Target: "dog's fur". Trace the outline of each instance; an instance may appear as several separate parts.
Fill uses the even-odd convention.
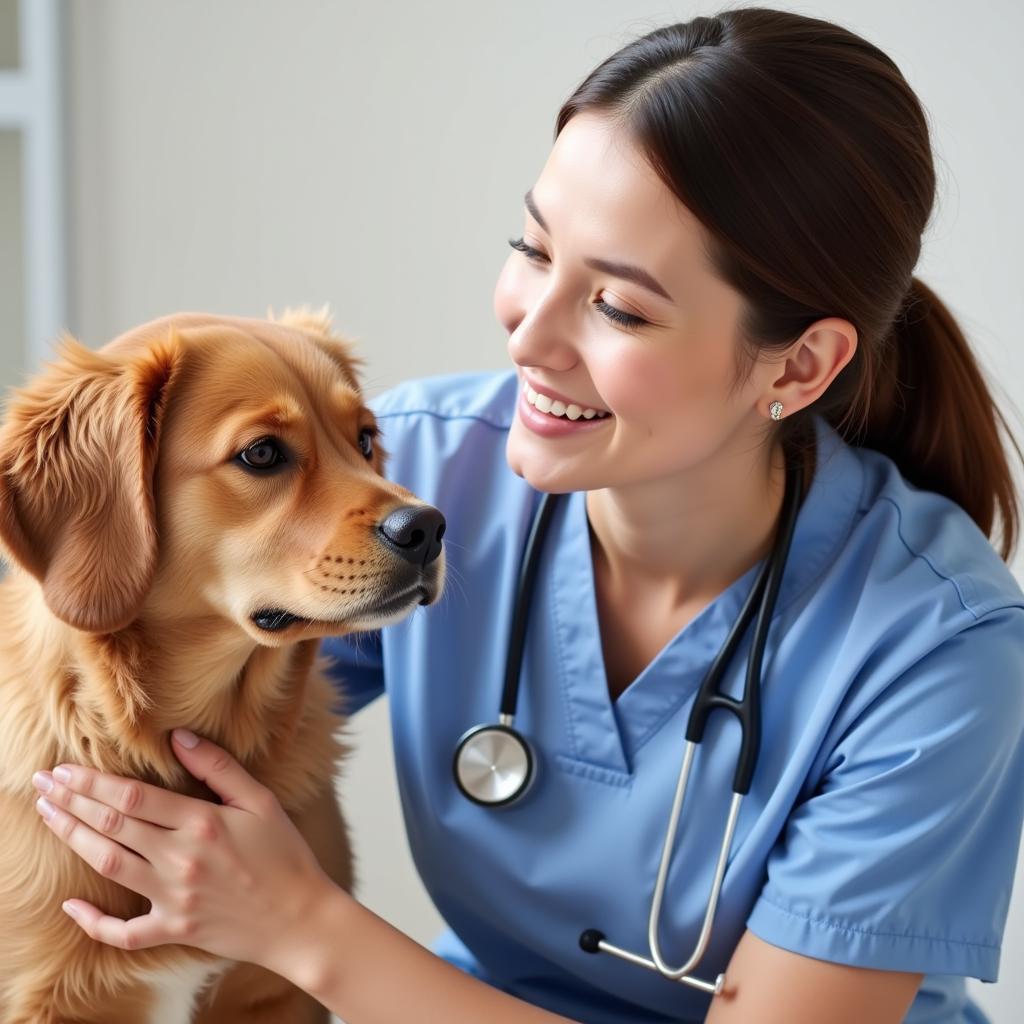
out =
[[[299,989],[264,970],[175,944],[128,952],[91,940],[60,908],[64,898],[80,897],[125,920],[147,912],[149,901],[97,873],[51,833],[34,808],[33,771],[69,761],[216,801],[213,793],[183,770],[169,747],[169,730],[182,725],[222,745],[278,797],[336,883],[350,889],[353,873],[346,831],[334,797],[334,773],[346,750],[336,731],[343,725],[318,638],[384,625],[437,598],[443,582],[444,557],[417,569],[386,548],[374,528],[393,508],[422,502],[381,475],[386,455],[378,440],[371,463],[358,449],[358,430],[374,422],[360,395],[359,360],[331,331],[327,314],[297,310],[269,320],[184,314],[149,322],[95,351],[64,335],[56,362],[8,396],[0,436],[0,540],[10,571],[0,586],[0,1016],[1,1024],[185,1024],[194,993],[197,1023],[326,1022],[327,1012]],[[284,473],[258,476],[237,464],[239,450],[268,434],[284,439],[294,455]],[[426,597],[384,617],[363,610],[371,600],[407,590],[414,571]],[[284,608],[307,619],[277,633],[262,631],[249,617],[260,608]],[[260,426],[244,426],[262,411]]]

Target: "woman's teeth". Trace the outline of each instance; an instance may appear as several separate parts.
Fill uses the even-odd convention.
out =
[[[523,389],[529,403],[542,412],[557,417],[567,418],[571,420],[599,418],[607,417],[610,413],[589,408],[583,408],[575,404],[567,405],[559,400],[554,400],[543,394],[537,392],[524,380]]]

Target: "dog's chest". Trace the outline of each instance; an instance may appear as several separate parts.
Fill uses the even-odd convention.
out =
[[[195,962],[161,969],[145,975],[141,980],[153,987],[154,1003],[146,1024],[190,1024],[193,1018],[196,999],[212,980],[231,966],[230,960],[215,963]]]

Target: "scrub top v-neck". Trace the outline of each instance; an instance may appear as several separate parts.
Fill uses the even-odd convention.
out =
[[[746,927],[778,946],[822,960],[927,974],[907,1022],[985,1021],[965,995],[964,976],[995,980],[1024,810],[1024,593],[965,511],[938,494],[913,488],[882,453],[850,446],[819,416],[817,470],[799,515],[763,659],[763,739],[754,782],[740,814],[710,943],[697,975],[709,979],[723,970]],[[452,753],[468,727],[497,720],[517,574],[539,495],[505,463],[504,448],[518,393],[518,379],[512,371],[441,376],[408,382],[371,401],[389,457],[386,474],[445,513],[448,580],[442,601],[374,634],[325,640],[323,648],[349,713],[387,691],[400,795],[413,862],[447,925],[436,952],[512,994],[587,1024],[703,1020],[710,997],[639,967],[579,949],[580,931],[598,927],[615,944],[647,955],[647,916],[693,697],[740,610],[761,563],[730,584],[671,638],[614,702],[609,695],[601,642],[584,492],[566,495],[551,520],[530,606],[516,723],[538,755],[537,779],[524,800],[502,809],[480,807],[461,795],[452,777]],[[681,963],[696,940],[726,813],[737,750],[737,729],[722,715],[711,717],[681,820],[662,912],[661,943],[668,960]],[[736,697],[742,688],[752,628],[728,668],[722,688]]]

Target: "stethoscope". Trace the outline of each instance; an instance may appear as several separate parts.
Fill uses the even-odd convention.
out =
[[[580,934],[580,947],[588,953],[606,952],[711,994],[719,994],[726,979],[721,973],[713,983],[689,976],[706,951],[742,798],[749,791],[761,740],[760,684],[762,656],[803,494],[803,469],[798,459],[787,471],[784,500],[773,550],[761,569],[738,618],[697,693],[687,726],[685,749],[658,870],[648,923],[651,959],[610,944],[598,929],[586,929]],[[694,950],[682,967],[672,967],[662,958],[657,933],[661,906],[673,846],[696,747],[702,741],[708,717],[717,707],[734,713],[741,726],[741,743],[732,788],[733,794],[701,930]],[[513,727],[528,610],[542,543],[559,495],[547,492],[541,500],[530,531],[520,571],[498,724],[473,726],[459,740],[453,762],[455,782],[465,796],[482,806],[501,807],[517,801],[528,791],[536,776],[536,758],[526,738]],[[759,606],[742,698],[738,701],[716,689],[754,611]]]

